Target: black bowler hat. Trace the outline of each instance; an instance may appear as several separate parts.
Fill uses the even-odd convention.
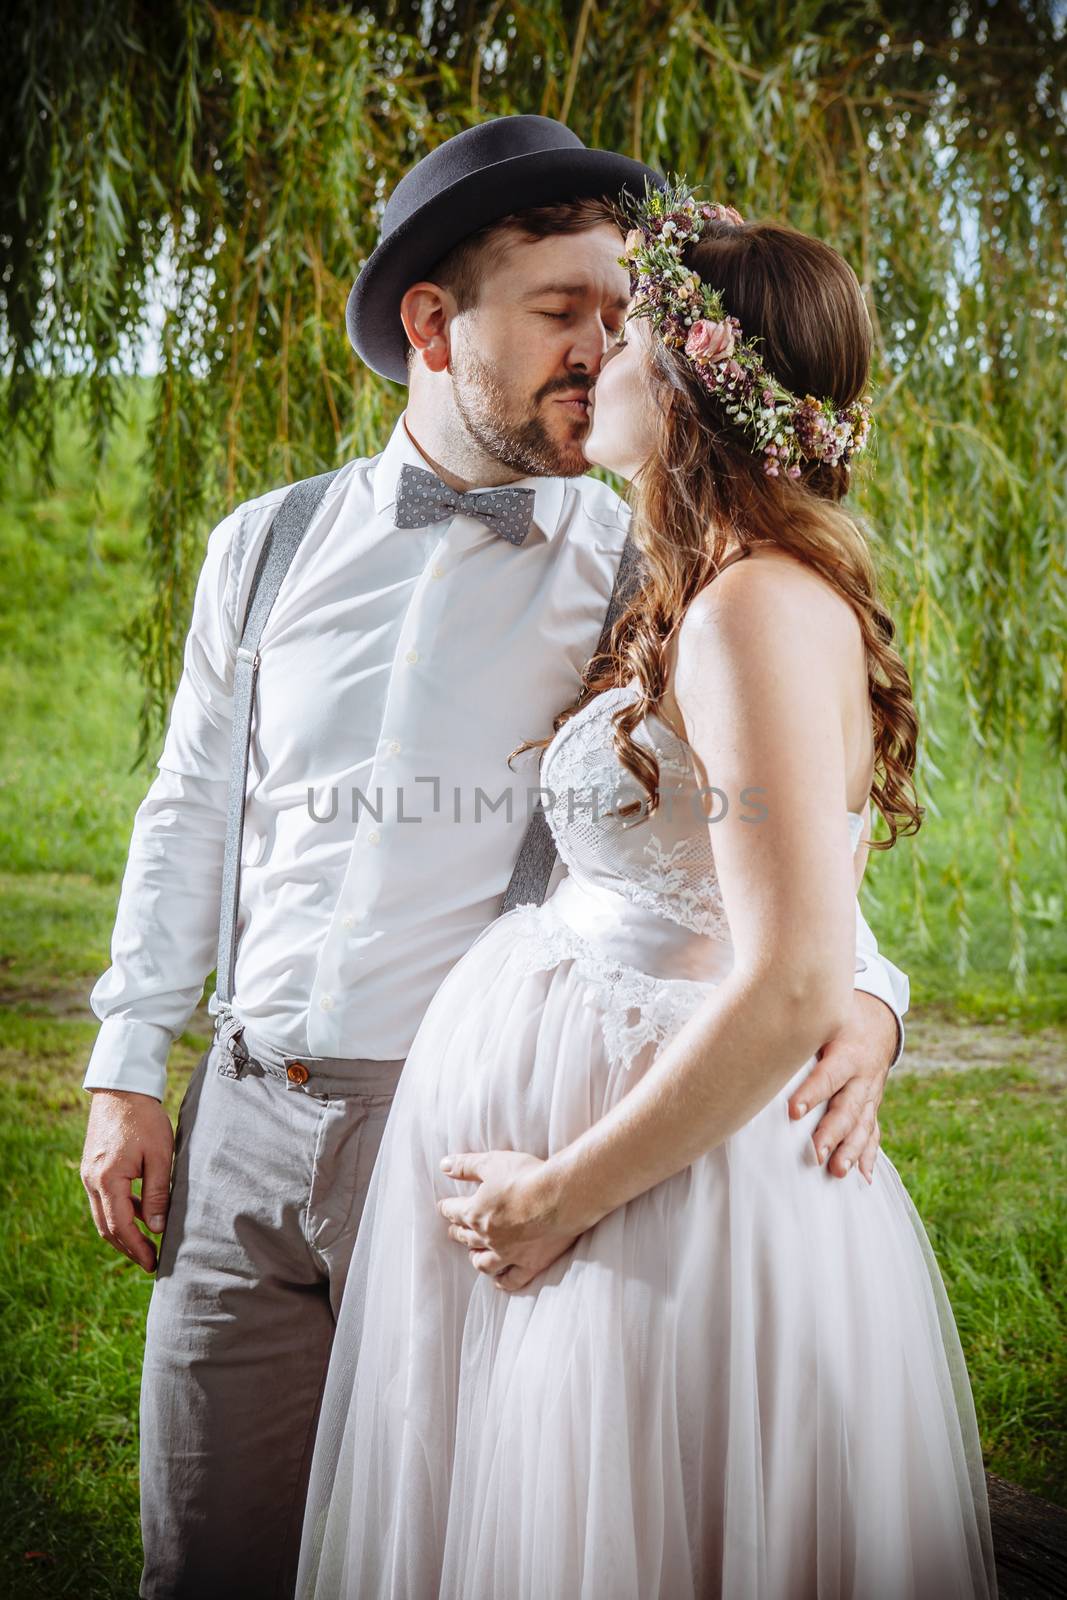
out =
[[[386,204],[381,239],[359,274],[347,301],[346,320],[349,338],[358,355],[374,371],[397,382],[407,384],[406,341],[398,306],[408,286],[424,278],[445,253],[481,228],[514,211],[584,196],[618,195],[625,186],[639,198],[645,193],[645,177],[656,187],[664,188],[665,178],[643,163],[608,151],[587,148],[573,132],[556,120],[536,115],[512,115],[484,121],[448,139],[425,156],[400,180]]]

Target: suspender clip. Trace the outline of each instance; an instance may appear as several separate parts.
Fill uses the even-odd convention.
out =
[[[260,663],[260,656],[258,651],[253,652],[243,646],[238,646],[237,653],[237,657],[251,663],[253,669],[257,669]]]

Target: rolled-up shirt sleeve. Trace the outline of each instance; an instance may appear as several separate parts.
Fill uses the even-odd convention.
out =
[[[228,515],[212,530],[198,580],[183,664],[156,777],[136,812],[111,941],[111,964],[92,989],[89,1004],[101,1023],[83,1080],[83,1089],[118,1088],[164,1098],[169,1047],[194,1013],[216,959],[228,786],[239,575],[252,523],[247,503]]]
[[[909,1006],[910,986],[907,975],[886,958],[879,950],[876,938],[866,921],[857,899],[856,908],[856,949],[854,987],[881,999],[893,1012],[897,1025],[897,1046],[889,1067],[895,1066],[900,1060],[904,1047],[904,1033],[903,1016]]]

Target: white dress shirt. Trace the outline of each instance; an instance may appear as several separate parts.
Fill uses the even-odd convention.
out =
[[[629,510],[605,484],[591,478],[532,478],[534,526],[519,548],[465,514],[423,528],[397,529],[393,519],[402,464],[429,465],[407,432],[405,412],[380,455],[348,463],[335,475],[305,535],[264,627],[249,760],[232,1010],[285,1053],[391,1060],[406,1056],[430,998],[451,967],[499,910],[538,791],[538,750],[506,762],[521,738],[542,737],[578,690],[581,670],[597,645],[628,524]],[[234,660],[256,562],[284,486],[239,506],[213,529],[198,582],[181,675],[156,776],[135,817],[107,969],[89,996],[101,1024],[82,1086],[115,1087],[163,1097],[169,1046],[190,1020],[216,959],[230,750]],[[881,956],[859,912],[856,985],[879,996],[900,1016],[908,1004],[908,979]],[[548,892],[566,871],[558,860]]]

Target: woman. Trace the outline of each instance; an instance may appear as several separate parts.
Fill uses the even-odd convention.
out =
[[[872,797],[895,835],[920,823],[911,785],[917,725],[861,531],[838,505],[866,431],[870,325],[855,276],[828,247],[782,226],[751,224],[676,187],[632,206],[626,247],[633,297],[624,340],[600,371],[586,455],[630,480],[646,575],[604,658],[587,667],[582,699],[542,742],[541,783],[556,796],[548,816],[570,874],[542,906],[521,906],[487,927],[434,996],[406,1064],[379,1155],[338,1322],[313,1463],[297,1595],[536,1600],[988,1596],[996,1593],[984,1480],[971,1394],[951,1310],[922,1223],[884,1154],[868,1183],[830,1179],[809,1139],[823,1107],[791,1121],[786,1102],[851,1001],[860,842]]]

